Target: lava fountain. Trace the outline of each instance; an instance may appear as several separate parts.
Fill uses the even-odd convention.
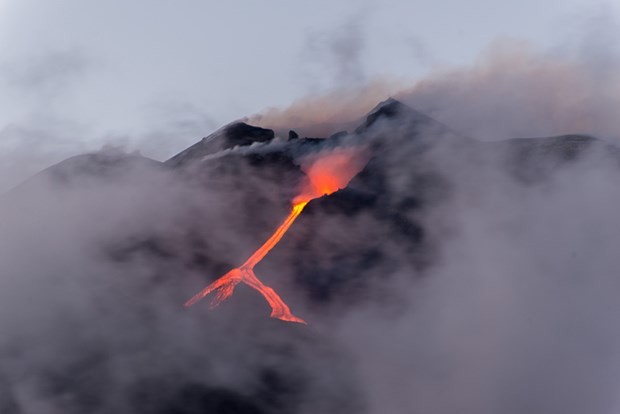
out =
[[[306,323],[304,320],[292,314],[290,309],[277,293],[270,287],[263,284],[255,274],[254,268],[282,238],[303,210],[309,201],[332,193],[347,186],[350,180],[362,169],[366,162],[366,158],[360,149],[354,148],[344,148],[333,150],[324,154],[318,154],[308,157],[302,162],[301,167],[307,178],[301,188],[300,194],[293,199],[291,211],[285,219],[266,242],[262,245],[240,266],[231,270],[210,284],[185,303],[186,308],[194,304],[211,293],[216,292],[215,296],[211,303],[210,308],[216,307],[232,295],[235,287],[238,283],[243,282],[260,292],[272,308],[271,317],[290,322]]]

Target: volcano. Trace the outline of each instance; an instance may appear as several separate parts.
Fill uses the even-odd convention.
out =
[[[620,149],[587,134],[486,141],[467,136],[393,98],[378,104],[350,131],[323,137],[303,137],[293,130],[283,138],[270,129],[239,121],[230,123],[164,162],[109,149],[70,158],[45,170],[3,195],[0,200],[0,269],[6,280],[0,289],[0,412],[10,414],[41,412],[84,413],[304,413],[367,412],[369,391],[357,376],[364,361],[390,357],[389,352],[379,355],[352,352],[350,348],[380,336],[383,328],[364,321],[375,318],[384,326],[399,320],[412,292],[434,292],[427,285],[444,263],[460,233],[485,221],[460,221],[461,213],[509,194],[553,194],[567,174],[596,171],[602,163],[620,168]],[[424,385],[414,389],[418,394],[445,387],[454,372],[436,356],[443,348],[426,349],[416,342],[424,357],[413,364]],[[514,225],[511,217],[490,222],[490,233],[504,231],[519,240],[527,229],[541,225],[534,220]],[[340,322],[361,308],[364,324],[347,346],[339,332],[354,330],[356,325]],[[452,326],[428,324],[423,332],[430,337]],[[216,310],[199,300],[212,293]],[[586,191],[575,179],[570,181],[571,191]],[[477,327],[463,341],[471,347]],[[467,291],[468,283],[459,280],[461,291]],[[571,223],[575,216],[566,215],[564,224]],[[393,392],[409,392],[390,385]],[[582,252],[566,251],[569,258]]]

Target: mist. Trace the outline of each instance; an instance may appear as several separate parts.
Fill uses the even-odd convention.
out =
[[[388,77],[369,81],[359,67],[364,44],[352,22],[333,49],[336,79],[354,79],[343,87],[249,116],[248,123],[276,130],[276,140],[199,157],[191,166],[176,169],[133,152],[135,144],[95,151],[79,139],[80,125],[55,124],[40,132],[6,127],[0,134],[21,137],[4,158],[24,169],[4,175],[6,191],[0,199],[0,411],[10,413],[190,413],[194,412],[303,413],[359,412],[364,413],[617,413],[620,381],[619,264],[620,226],[615,218],[620,195],[618,100],[618,60],[605,31],[588,32],[575,46],[544,51],[528,42],[499,40],[472,66],[436,69],[412,85]],[[347,189],[311,202],[287,235],[256,270],[309,325],[303,326],[269,319],[268,305],[253,290],[239,285],[234,296],[214,310],[208,310],[208,298],[188,310],[182,303],[218,276],[243,262],[284,218],[303,181],[304,162],[348,146],[369,149],[370,160]],[[214,129],[215,120],[190,105],[177,112],[164,105],[160,131],[138,137],[123,134],[107,137],[112,143],[143,142],[162,158],[175,145],[166,136]],[[418,112],[368,121],[366,113],[392,95]],[[325,137],[343,130],[350,132],[309,147],[285,139],[290,128],[304,137]],[[15,186],[19,177],[83,151],[90,154],[71,158]],[[88,68],[86,61],[68,59],[71,68]],[[539,138],[580,133],[551,142]],[[511,138],[534,138],[540,141],[506,141]]]
[[[372,244],[398,266],[363,272],[370,280],[361,292],[354,281],[336,300],[347,305],[329,305],[329,327],[355,360],[368,412],[427,413],[617,412],[619,331],[614,322],[619,313],[616,245],[620,237],[614,211],[619,199],[618,160],[600,147],[618,143],[620,129],[613,109],[618,107],[617,54],[605,28],[615,23],[599,18],[600,27],[578,42],[579,47],[541,51],[529,42],[506,40],[496,42],[472,67],[438,70],[412,87],[394,93],[389,86],[335,91],[325,97],[310,97],[280,111],[269,111],[254,119],[265,127],[296,125],[309,136],[334,133],[360,121],[376,96],[393,96],[462,135],[487,142],[492,150],[481,150],[480,145],[438,145],[422,155],[398,141],[400,131],[391,125],[375,128],[370,141],[396,142],[399,152],[384,158],[388,185],[395,199],[381,201],[396,204],[422,188],[412,175],[439,174],[446,185],[445,193],[428,207],[406,213],[426,231],[425,236],[433,251],[430,266],[411,266],[410,254],[392,236],[377,229],[376,219],[363,214],[345,218],[327,213],[312,221],[314,232],[350,245],[349,255]],[[527,165],[522,173],[539,177],[534,180],[523,179],[501,148],[492,146],[510,138],[543,137],[579,133],[603,139],[574,163],[557,165],[556,161],[541,159]],[[425,131],[420,134],[432,142],[437,132]],[[320,243],[303,247],[321,249]],[[354,104],[341,106],[343,98]],[[303,129],[314,123],[318,128]]]
[[[619,332],[614,322],[619,312],[616,245],[620,233],[614,219],[614,207],[618,201],[618,164],[599,154],[590,156],[578,164],[560,172],[544,184],[527,186],[517,183],[496,160],[481,163],[479,156],[468,159],[444,153],[434,158],[451,183],[451,194],[437,206],[417,217],[439,248],[432,265],[419,273],[402,269],[396,270],[387,293],[382,283],[383,296],[378,305],[351,310],[337,322],[338,338],[349,346],[359,365],[370,412],[489,412],[615,412],[617,405]]]

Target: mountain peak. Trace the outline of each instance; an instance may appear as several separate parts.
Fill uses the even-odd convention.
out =
[[[397,118],[405,120],[411,123],[423,125],[434,125],[439,124],[439,122],[393,98],[390,98],[381,102],[368,113],[364,122],[356,130],[358,133],[366,131],[374,125],[381,119],[395,119]]]
[[[165,163],[172,166],[179,166],[217,152],[239,146],[248,146],[256,142],[267,142],[273,139],[275,135],[273,130],[253,126],[241,121],[237,121],[227,125],[220,129],[166,161]]]

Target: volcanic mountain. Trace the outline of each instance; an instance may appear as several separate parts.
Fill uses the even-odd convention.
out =
[[[111,150],[77,156],[47,168],[0,198],[0,226],[11,238],[2,239],[1,272],[16,283],[0,291],[2,338],[0,342],[0,412],[9,414],[40,412],[87,413],[224,413],[365,412],[364,393],[355,378],[355,362],[331,335],[333,317],[368,304],[396,315],[404,298],[393,295],[392,282],[422,284],[440,262],[458,226],[437,213],[454,205],[473,202],[487,193],[542,190],[574,165],[588,167],[603,161],[620,167],[620,150],[604,141],[582,134],[485,142],[468,137],[392,98],[377,105],[354,130],[323,138],[301,137],[293,131],[286,137],[276,137],[274,131],[240,122],[229,124],[164,162]],[[363,162],[346,184],[304,199],[303,211],[254,269],[258,278],[280,295],[295,315],[309,323],[309,327],[269,319],[269,305],[253,290],[242,285],[216,310],[209,311],[207,302],[184,308],[183,303],[206,285],[245,262],[281,225],[308,179],[313,164],[331,154],[349,150],[363,152]]]

